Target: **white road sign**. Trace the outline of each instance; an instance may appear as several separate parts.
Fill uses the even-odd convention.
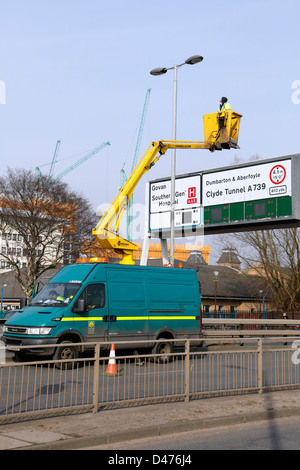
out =
[[[282,196],[291,196],[291,159],[281,161],[252,165],[254,166],[243,167],[205,174],[203,176],[203,204],[205,207],[215,205],[256,200]]]
[[[175,228],[180,229],[184,227],[194,226],[200,225],[201,221],[201,213],[200,209],[201,203],[201,180],[200,175],[193,175],[191,176],[176,178],[175,183],[175,207],[174,218]],[[165,230],[170,228],[171,191],[171,182],[168,178],[167,180],[152,182],[150,183],[149,206],[150,209],[149,226],[150,231]]]

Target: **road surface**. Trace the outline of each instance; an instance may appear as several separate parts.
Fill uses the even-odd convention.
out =
[[[176,455],[176,451],[185,451],[185,456],[187,450],[300,450],[300,417],[295,418],[284,418],[273,420],[237,425],[225,426],[203,431],[187,432],[152,438],[143,439],[93,447],[92,449],[113,451],[116,450],[146,450],[150,451],[155,450],[170,452]],[[109,455],[110,451],[104,455]]]

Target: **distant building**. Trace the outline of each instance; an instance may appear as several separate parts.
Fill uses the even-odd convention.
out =
[[[199,252],[201,253],[203,258],[207,264],[209,264],[210,246],[204,246],[200,244],[175,244],[174,251],[174,257],[178,260],[183,261],[187,261],[188,258],[192,253]],[[90,240],[85,243],[84,242],[81,248],[81,252],[86,256],[93,257],[107,257],[110,259],[121,259],[123,255],[118,255],[111,249],[102,249],[96,241],[91,243]],[[149,248],[148,255],[148,259],[162,259],[161,244],[156,242],[151,242]],[[141,259],[143,245],[140,241],[136,243],[138,249],[133,252],[133,258],[136,262]],[[169,250],[169,244],[168,247]]]
[[[15,276],[15,273],[12,269],[8,271],[0,273],[0,290],[3,286],[3,307],[2,305],[4,311],[18,309],[20,308],[22,302],[25,301],[25,296]],[[62,265],[56,269],[50,269],[41,275],[39,279],[40,284],[40,288],[48,282],[63,266]]]
[[[240,270],[241,266],[241,262],[238,257],[235,249],[230,248],[227,248],[223,249],[222,253],[217,263],[219,266],[223,266],[232,268],[238,270]]]
[[[261,292],[265,292],[265,309],[269,311],[276,310],[265,280],[259,276],[249,275],[237,270],[236,268],[218,265],[208,265],[197,255],[192,254],[188,262],[183,263],[175,259],[175,267],[179,267],[179,263],[184,268],[192,268],[196,269],[201,292],[202,302],[202,309],[204,314],[219,313],[230,313],[234,314],[242,312],[246,312],[254,314],[258,314],[262,313],[262,297]],[[149,259],[147,265],[162,266],[162,260],[156,259]]]
[[[205,259],[202,253],[202,251],[196,250],[192,251],[191,251],[186,261],[189,263],[199,265],[207,265],[208,263]]]

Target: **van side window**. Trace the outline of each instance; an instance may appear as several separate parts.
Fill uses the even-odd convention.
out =
[[[88,311],[92,310],[96,308],[103,308],[105,305],[105,288],[104,284],[94,284],[88,285],[84,291],[80,295],[79,299],[84,299],[87,306]]]

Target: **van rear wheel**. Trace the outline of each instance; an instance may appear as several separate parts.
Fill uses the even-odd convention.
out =
[[[78,358],[79,355],[78,348],[74,346],[71,346],[72,342],[70,341],[62,341],[60,346],[57,347],[53,357],[54,360],[72,360]],[[72,369],[74,363],[73,361],[71,362],[60,362],[55,364],[55,367],[59,369]]]
[[[152,350],[152,354],[155,355],[161,355],[154,358],[155,363],[156,362],[161,363],[166,363],[171,361],[173,357],[171,354],[172,354],[173,350],[173,345],[170,341],[169,343],[165,338],[160,338],[157,342]]]

